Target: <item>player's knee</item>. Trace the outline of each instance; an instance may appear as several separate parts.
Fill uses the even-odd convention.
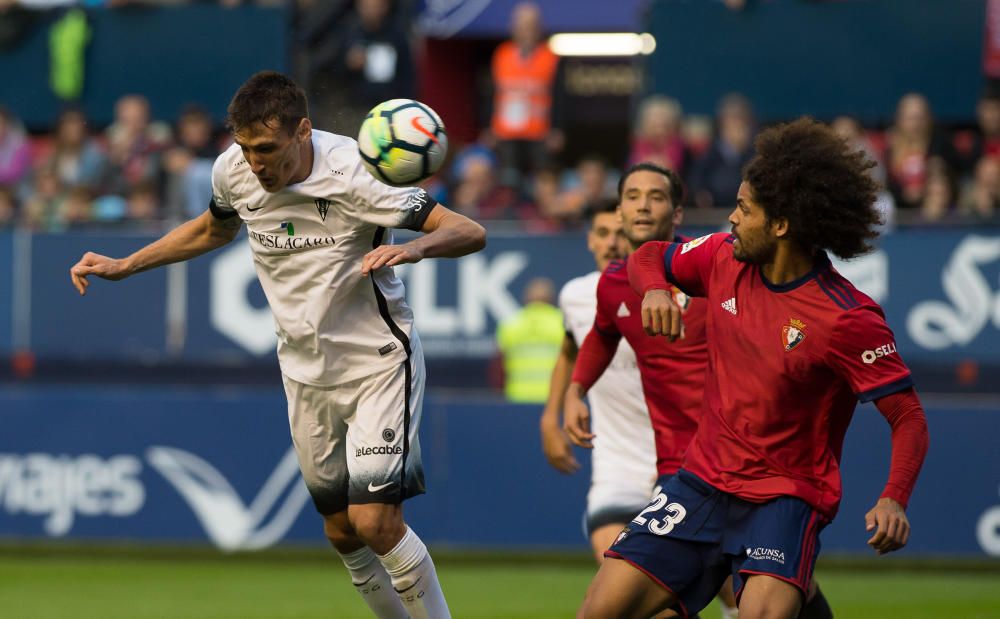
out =
[[[621,601],[614,595],[607,591],[603,591],[600,582],[594,582],[588,589],[581,607],[577,615],[577,619],[596,619],[615,618],[624,616],[622,612]]]
[[[752,603],[744,603],[740,605],[739,612],[740,619],[795,619],[799,614],[799,607],[796,605],[791,605],[765,598],[763,599],[757,599]]]
[[[616,608],[608,599],[588,594],[577,616],[577,619],[615,619],[622,616],[620,608]]]
[[[350,523],[345,514],[341,516],[335,515],[324,518],[324,534],[330,542],[338,551],[345,552],[351,552],[359,548],[362,544]]]
[[[379,554],[386,554],[398,543],[405,533],[405,525],[400,514],[392,510],[352,510],[351,517],[351,523],[355,532],[362,542]]]

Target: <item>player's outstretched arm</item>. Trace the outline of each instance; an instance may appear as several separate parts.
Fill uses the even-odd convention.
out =
[[[865,516],[866,530],[874,533],[867,543],[880,555],[902,548],[908,541],[910,526],[905,513],[905,508],[913,489],[928,448],[929,441],[925,414],[914,389],[909,389],[877,399],[874,403],[892,427],[892,450],[888,483],[877,503]]]
[[[373,270],[386,266],[418,262],[424,258],[443,257],[460,257],[481,250],[486,245],[486,232],[482,226],[465,216],[450,210],[436,203],[421,229],[424,234],[406,243],[398,245],[382,245],[367,254],[362,261],[362,275],[366,276]]]
[[[550,386],[548,398],[540,419],[540,429],[543,452],[551,466],[562,473],[571,474],[579,470],[580,466],[573,453],[569,439],[562,425],[561,417],[566,389],[570,383],[577,352],[577,346],[570,335],[566,333],[557,361],[550,378]]]
[[[116,281],[140,272],[164,265],[193,258],[231,242],[239,231],[241,220],[237,217],[218,219],[208,210],[200,216],[181,225],[154,242],[144,247],[126,258],[114,259],[88,251],[70,270],[71,281],[82,296],[89,285],[88,277],[92,275],[104,279]]]

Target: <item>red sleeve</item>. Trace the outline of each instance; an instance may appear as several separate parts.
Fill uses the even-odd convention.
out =
[[[892,447],[889,478],[881,497],[891,498],[906,507],[928,449],[929,437],[925,414],[914,388],[909,389],[879,398],[875,402],[878,409],[890,424]]]
[[[617,350],[620,336],[602,333],[595,324],[584,340],[578,352],[572,376],[572,382],[580,384],[586,392],[597,382],[611,362]]]
[[[647,242],[630,256],[628,262],[628,274],[631,287],[641,296],[654,289],[669,290],[672,283],[690,296],[699,297],[707,296],[709,280],[716,253],[721,246],[730,242],[731,236],[724,233],[717,233],[694,239],[685,243]]]
[[[914,385],[909,370],[897,352],[894,334],[886,323],[880,307],[868,305],[846,312],[840,316],[831,336],[828,358],[833,369],[850,384],[861,402],[873,401],[881,397],[905,390]]]
[[[602,375],[611,362],[617,350],[621,335],[614,320],[608,310],[608,297],[603,285],[604,277],[602,276],[598,283],[597,292],[597,305],[594,325],[579,348],[571,381],[581,384],[585,391],[590,389]]]

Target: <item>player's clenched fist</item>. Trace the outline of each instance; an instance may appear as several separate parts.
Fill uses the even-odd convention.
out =
[[[878,500],[875,506],[865,515],[866,531],[876,531],[867,543],[880,555],[902,548],[908,541],[910,526],[903,507],[893,499],[885,497]]]
[[[84,295],[89,284],[86,276],[93,275],[105,279],[117,281],[131,275],[123,260],[111,258],[91,252],[87,252],[78,263],[73,266],[70,271],[72,282],[80,294]]]
[[[681,311],[679,307],[674,301],[672,295],[666,290],[658,290],[654,289],[647,292],[644,297],[641,310],[643,327],[647,334],[667,336],[672,342],[682,335],[682,328]]]

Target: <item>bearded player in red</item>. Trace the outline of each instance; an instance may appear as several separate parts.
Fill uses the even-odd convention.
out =
[[[685,616],[703,609],[727,575],[734,577],[741,619],[794,618],[799,612],[819,549],[819,532],[835,516],[842,494],[839,463],[843,439],[857,402],[873,402],[892,427],[892,455],[888,483],[876,504],[865,516],[870,545],[881,555],[905,546],[910,528],[904,511],[927,450],[928,439],[925,415],[880,307],[831,268],[826,250],[846,259],[866,252],[880,218],[874,208],[877,187],[867,172],[874,165],[819,122],[804,119],[763,132],[757,139],[755,157],[747,166],[730,221],[733,234],[715,234],[684,243],[650,242],[634,253],[627,264],[631,286],[644,297],[641,317],[648,333],[675,339],[682,334],[681,312],[670,291],[672,286],[707,300],[709,361],[703,415],[680,470],[622,534],[605,556],[620,560],[605,561],[591,586],[581,617],[646,617],[673,606]]]
[[[571,383],[566,392],[564,421],[567,434],[577,446],[591,448],[596,437],[591,431],[589,410],[583,399],[591,386],[602,376],[615,354],[620,340],[624,338],[635,351],[645,399],[654,432],[656,450],[657,486],[662,486],[678,471],[701,416],[708,356],[706,336],[707,300],[690,297],[675,287],[670,290],[683,315],[684,336],[671,343],[664,338],[651,338],[644,331],[641,314],[642,297],[629,286],[625,261],[612,261],[601,275],[597,289],[597,310],[593,327],[580,347]],[[674,171],[644,161],[625,170],[619,182],[619,214],[623,233],[633,252],[649,241],[673,240],[682,243],[692,239],[674,235],[676,227],[682,223],[684,189],[682,180]],[[808,601],[799,619],[829,619],[833,616],[822,592],[812,582]],[[732,588],[724,584],[719,592],[723,619],[737,616]],[[634,516],[634,511],[621,520],[626,522]]]

